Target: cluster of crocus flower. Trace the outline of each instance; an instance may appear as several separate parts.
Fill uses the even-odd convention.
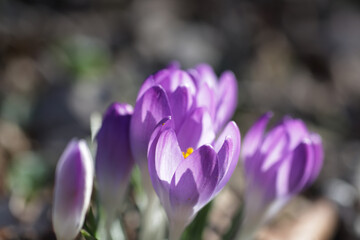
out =
[[[96,136],[97,145],[95,171],[100,199],[110,222],[122,203],[134,162],[140,167],[144,186],[150,198],[158,197],[168,217],[170,240],[178,240],[185,228],[194,218],[197,212],[216,196],[228,182],[236,167],[240,154],[240,132],[235,122],[230,120],[237,106],[237,82],[235,76],[229,71],[224,72],[218,79],[210,66],[201,64],[192,69],[184,71],[175,63],[147,78],[139,91],[134,109],[128,104],[113,103],[104,114],[101,128]],[[292,196],[311,183],[320,171],[323,157],[321,139],[317,134],[309,133],[302,121],[286,118],[264,137],[264,131],[271,115],[266,113],[249,131],[244,140],[242,154],[247,184],[245,199],[245,234],[253,231],[265,219],[269,218],[276,206],[281,206]],[[59,239],[74,239],[81,227],[89,204],[92,187],[93,169],[91,157],[84,141],[70,143],[57,166],[53,221],[55,232]],[[74,227],[69,229],[68,218],[70,222]]]
[[[198,65],[196,68],[186,71],[180,70],[177,64],[172,64],[167,68],[159,71],[146,79],[139,91],[130,128],[130,135],[131,145],[135,160],[140,167],[144,181],[144,185],[148,184],[150,179],[148,168],[147,154],[148,144],[155,127],[162,119],[168,116],[172,116],[173,127],[179,139],[179,143],[182,150],[186,152],[188,148],[197,148],[205,143],[211,144],[219,130],[223,128],[227,121],[229,121],[235,110],[237,102],[237,83],[234,75],[228,71],[223,73],[218,82],[216,76],[211,67],[205,64]]]
[[[216,195],[228,181],[238,161],[240,150],[240,134],[239,130],[234,122],[229,122],[217,140],[216,136],[230,118],[235,111],[237,100],[237,83],[234,75],[230,72],[223,73],[218,81],[211,67],[204,64],[187,71],[180,70],[177,65],[173,64],[146,79],[139,92],[131,123],[130,136],[134,157],[140,167],[145,185],[151,181],[154,188],[166,212],[170,222],[170,234],[172,239],[177,239],[185,227],[192,219],[196,213],[200,209]]]

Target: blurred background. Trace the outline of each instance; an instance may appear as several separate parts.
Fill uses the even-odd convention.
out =
[[[134,104],[139,86],[148,75],[166,66],[170,61],[178,60],[185,69],[202,62],[211,64],[218,75],[225,70],[232,70],[237,77],[239,85],[238,109],[234,117],[239,126],[243,136],[251,125],[262,113],[271,110],[275,113],[275,121],[286,114],[304,119],[311,130],[319,132],[323,139],[326,153],[324,168],[315,184],[302,195],[310,203],[324,198],[334,213],[331,218],[335,224],[326,223],[330,232],[325,239],[360,240],[360,2],[356,0],[206,0],[22,0],[0,0],[0,239],[54,239],[50,222],[54,172],[57,161],[68,141],[74,137],[90,138],[90,117],[93,112],[102,113],[108,104],[114,101],[127,102]],[[203,239],[221,239],[230,226],[219,227],[209,219],[210,229]],[[136,228],[137,218],[134,214],[127,218],[129,231]],[[233,178],[230,186],[236,193],[236,188],[241,189],[241,181]]]

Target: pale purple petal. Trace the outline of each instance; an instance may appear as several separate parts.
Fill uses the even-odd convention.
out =
[[[169,183],[167,182],[161,181],[156,168],[156,157],[155,159],[156,154],[157,144],[160,136],[163,132],[173,128],[173,122],[170,117],[165,117],[167,118],[162,119],[156,127],[153,132],[150,139],[148,149],[148,168],[152,184],[162,203],[168,205],[169,199]]]
[[[55,187],[54,194],[53,215],[52,215],[54,230],[58,239],[74,239],[79,232],[83,224],[88,206],[89,206],[93,182],[93,168],[91,154],[84,140],[78,141],[74,140],[69,143],[61,157],[56,168]]]
[[[271,167],[270,169],[264,170],[260,168],[255,169],[255,172],[253,181],[255,181],[257,185],[256,186],[261,188],[262,190],[263,188],[263,198],[264,196],[263,202],[265,203],[269,203],[275,199],[279,196],[279,190],[277,187],[277,182],[279,182],[279,174],[280,176],[282,170],[287,170],[288,163],[284,160]],[[286,174],[283,176],[287,176]]]
[[[306,186],[311,175],[313,167],[313,151],[311,143],[308,138],[301,143],[295,149],[289,156],[280,169],[278,175],[277,183],[278,193],[281,196],[289,195],[297,193]]]
[[[136,101],[138,101],[143,95],[147,90],[157,84],[156,83],[156,82],[153,75],[150,75],[144,82],[141,87],[138,93]]]
[[[161,85],[166,92],[169,93],[174,92],[179,86],[188,88],[189,92],[193,95],[195,95],[196,89],[195,85],[193,80],[187,72],[180,70],[174,66],[173,67],[169,67],[161,70],[151,75],[145,80],[140,89],[137,98],[138,101],[142,95],[150,88],[156,85]]]
[[[244,161],[247,161],[247,157],[253,156],[252,155],[256,152],[263,140],[263,137],[265,129],[272,115],[270,111],[259,118],[250,129],[247,133],[244,140],[243,144],[242,153],[242,157]]]
[[[235,112],[238,100],[238,88],[236,79],[233,73],[229,71],[225,71],[220,77],[220,81],[218,85],[218,93],[216,111],[215,127],[216,131],[220,130],[224,125],[225,123],[229,121]]]
[[[216,88],[217,84],[217,77],[212,68],[210,65],[203,63],[198,65],[197,65],[195,69],[196,70],[198,74],[197,79],[198,82],[203,83],[207,83],[210,88]]]
[[[216,140],[214,144],[214,148],[216,152],[218,152],[222,146],[223,143],[227,137],[231,138],[234,143],[234,146],[238,146],[238,148],[233,148],[234,152],[232,154],[234,157],[239,156],[240,150],[241,140],[240,135],[240,131],[237,125],[234,121],[230,121],[232,122],[229,122]]]
[[[270,194],[273,199],[277,197],[283,197],[289,194],[289,182],[291,167],[291,163],[293,158],[293,154],[294,153],[290,152],[277,168],[273,168],[268,171],[267,175],[264,175],[265,178],[270,176],[271,177],[275,177],[273,176],[277,177],[271,179],[276,181],[269,181],[270,184],[263,188],[267,190],[268,194],[268,197]]]
[[[316,134],[317,133],[312,133],[310,137],[312,143],[314,154],[314,163],[312,173],[310,179],[310,183],[314,181],[317,177],[319,174],[323,164],[324,154],[324,152],[322,142],[320,135]]]
[[[172,70],[180,69],[180,63],[177,61],[173,61],[169,63],[166,68]]]
[[[113,103],[108,109],[104,116],[102,125],[96,137],[97,145],[95,168],[99,191],[101,200],[108,209],[112,208],[114,209],[120,206],[124,194],[129,180],[130,173],[134,164],[133,158],[131,154],[129,132],[131,116],[133,112],[131,105],[127,104]]]
[[[155,155],[155,168],[159,179],[170,183],[174,173],[180,162],[184,160],[182,153],[177,140],[176,135],[173,129],[168,129],[163,132],[159,137],[156,148]]]
[[[187,148],[191,148],[196,149],[202,145],[207,144],[211,144],[215,137],[215,132],[214,132],[211,118],[209,114],[205,108],[196,108],[185,120],[181,127],[177,133],[179,143],[182,151],[186,151]]]
[[[216,99],[216,95],[214,91],[214,89],[210,88],[208,84],[206,83],[202,83],[199,88],[196,94],[195,99],[195,107],[205,107],[209,113],[211,117],[211,119],[215,119],[216,114],[216,103],[217,105]]]
[[[170,104],[173,114],[173,118],[175,125],[175,129],[179,129],[182,124],[187,116],[188,113],[192,106],[193,100],[188,88],[184,87],[178,87],[174,92],[169,94],[169,100]]]
[[[158,123],[162,119],[167,116],[172,116],[169,104],[165,91],[159,86],[153,86],[144,93],[143,95],[136,103],[130,126],[130,140],[132,152],[135,160],[141,167],[147,166],[147,162],[146,160],[148,144],[151,135],[155,127]]]
[[[313,166],[313,158],[314,160],[313,149],[310,140],[306,139],[294,150],[293,154],[293,158],[291,162],[291,168],[289,176],[289,192],[294,193],[298,192],[306,186],[310,178],[312,172]]]
[[[188,157],[182,161],[176,170],[171,182],[170,191],[170,202],[174,212],[179,208],[186,207],[193,209],[196,211],[205,205],[210,200],[218,181],[219,174],[217,156],[213,148],[209,145],[204,145],[195,151]]]
[[[195,95],[196,89],[196,88],[192,79],[188,73],[182,70],[169,70],[168,69],[160,71],[154,75],[155,81],[163,87],[167,93],[169,93],[173,92],[179,87],[186,87],[191,95]]]
[[[285,117],[283,120],[285,126],[289,134],[290,138],[290,149],[295,149],[301,142],[304,138],[308,138],[309,137],[309,133],[305,124],[302,120],[298,119],[293,119],[289,117]]]
[[[214,147],[216,152],[218,152],[219,164],[219,170],[220,174],[222,173],[220,180],[218,184],[214,193],[216,195],[226,184],[232,175],[235,169],[239,159],[241,141],[240,132],[235,122],[231,121],[233,122],[229,122],[221,134],[216,141]]]
[[[260,153],[264,154],[264,158],[262,160],[262,170],[266,171],[268,169],[275,164],[283,159],[287,154],[289,150],[290,138],[289,134],[288,133],[283,125],[279,125],[275,127],[274,127],[267,135],[264,140],[260,149]]]
[[[223,190],[222,189],[230,178],[233,171],[236,166],[236,163],[234,168],[230,169],[230,172],[228,171],[231,163],[232,158],[231,157],[231,153],[233,152],[233,148],[234,148],[232,139],[228,137],[224,142],[221,148],[217,154],[218,154],[219,175],[219,181],[213,194],[213,197],[215,197],[219,191]]]

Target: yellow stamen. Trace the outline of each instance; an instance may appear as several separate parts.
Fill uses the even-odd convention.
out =
[[[190,147],[191,148],[188,148],[186,152],[182,152],[183,156],[185,159],[192,153],[193,153],[194,149]]]

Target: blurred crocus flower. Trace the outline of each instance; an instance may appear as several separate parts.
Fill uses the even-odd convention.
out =
[[[68,144],[57,165],[56,173],[54,197],[53,210],[53,214],[52,216],[54,229],[57,239],[62,240],[66,240],[75,239],[83,224],[86,212],[90,202],[93,182],[93,164],[90,152],[84,140],[73,140]]]
[[[96,136],[97,146],[95,168],[100,198],[103,205],[106,210],[108,215],[114,214],[120,207],[124,197],[125,192],[127,188],[131,171],[133,167],[134,163],[130,148],[130,141],[129,137],[130,125],[130,121],[133,111],[133,109],[131,105],[124,103],[112,103],[109,107],[104,115],[101,128],[100,129]]]
[[[279,211],[290,198],[311,184],[317,177],[321,169],[323,161],[323,150],[321,138],[318,134],[309,132],[303,121],[286,117],[277,125],[265,135],[264,131],[272,115],[271,113],[266,113],[253,125],[246,135],[242,148],[242,156],[244,163],[245,176],[247,185],[245,195],[245,218],[242,228],[241,239],[248,239],[258,227]]]
[[[157,194],[167,214],[170,224],[170,240],[175,240],[179,239],[184,229],[192,220],[197,212],[214,197],[223,188],[230,178],[238,162],[240,151],[240,133],[237,125],[233,122],[229,122],[218,138],[214,142],[214,136],[207,133],[209,126],[202,121],[197,121],[199,116],[201,116],[201,112],[197,112],[190,120],[186,119],[185,121],[191,121],[192,125],[187,125],[185,130],[180,131],[176,134],[175,124],[173,120],[169,118],[162,120],[154,131],[151,137],[148,150],[149,168],[152,183]],[[186,134],[180,134],[186,130]]]
[[[234,75],[229,71],[223,73],[218,82],[216,76],[211,67],[205,64],[201,64],[194,68],[187,71],[180,70],[177,64],[172,64],[168,68],[161,70],[147,78],[140,89],[135,106],[133,117],[131,121],[131,128],[130,132],[131,146],[135,161],[139,164],[145,184],[149,184],[149,178],[147,158],[147,150],[150,137],[157,123],[165,117],[171,116],[174,124],[174,131],[181,137],[179,143],[182,150],[186,144],[196,149],[203,144],[205,140],[208,144],[214,140],[215,136],[224,126],[232,116],[235,110],[237,102],[237,83]],[[205,127],[204,134],[200,134],[198,129],[193,127],[200,121]],[[185,136],[187,134],[193,135],[194,132],[196,137]],[[204,139],[195,139],[202,136]],[[196,142],[201,145],[195,145]]]

